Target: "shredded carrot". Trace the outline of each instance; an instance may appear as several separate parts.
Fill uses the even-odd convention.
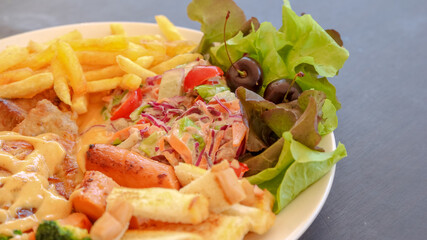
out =
[[[150,126],[150,124],[138,124],[136,125],[130,126],[120,130],[113,134],[111,138],[110,137],[110,141],[113,141],[117,139],[123,140],[128,138],[130,134],[130,132],[129,132],[131,128],[136,128],[140,130],[145,129],[145,128]]]
[[[200,162],[198,167],[205,169],[208,169],[208,165],[207,160],[205,156],[202,156],[202,158]]]
[[[171,134],[167,139],[169,143],[181,156],[186,163],[192,164],[192,155],[191,151],[186,144],[173,134]]]
[[[215,159],[216,152],[218,151],[222,138],[223,140],[224,134],[225,132],[223,131],[219,131],[216,135],[214,139],[214,142],[213,147],[211,153],[211,159]]]
[[[232,127],[232,133],[233,139],[232,144],[233,142],[233,147],[237,147],[240,146],[241,143],[245,137],[247,130],[246,126],[241,122],[233,122]]]
[[[175,166],[179,164],[179,161],[177,157],[176,157],[174,152],[172,153],[170,153],[166,151],[164,152],[162,152],[162,153],[168,161],[172,166]]]
[[[161,137],[159,140],[158,145],[159,143],[159,149],[162,153],[165,149],[165,142],[164,144],[165,137]]]

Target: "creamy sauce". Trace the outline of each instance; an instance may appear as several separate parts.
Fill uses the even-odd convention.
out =
[[[59,143],[54,141],[50,141],[42,135],[34,137],[23,136],[13,132],[0,132],[0,143],[5,140],[20,141],[24,141],[33,145],[34,149],[23,161],[0,149],[0,167],[10,172],[11,176],[0,176],[0,234],[11,235],[13,230],[17,229],[23,231],[29,230],[36,226],[41,220],[46,220],[59,219],[65,217],[71,213],[71,204],[65,198],[58,194],[53,184],[49,185],[48,178],[53,175],[57,166],[64,160],[65,152]],[[35,213],[29,216],[17,219],[17,211],[21,209],[35,209]]]
[[[82,172],[85,172],[85,155],[88,149],[90,144],[101,143],[107,143],[112,133],[108,132],[105,127],[91,127],[97,125],[104,125],[105,123],[101,111],[105,103],[99,97],[92,94],[90,97],[90,102],[88,107],[89,111],[82,115],[80,115],[77,122],[79,129],[83,134],[79,138],[77,145],[77,162]]]

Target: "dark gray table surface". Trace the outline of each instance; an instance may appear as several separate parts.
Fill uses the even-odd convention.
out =
[[[427,166],[426,162],[427,114],[427,0],[367,0],[351,1],[329,0],[293,0],[293,8],[298,13],[310,13],[325,28],[335,28],[341,33],[345,46],[350,52],[350,57],[337,77],[330,79],[337,89],[337,94],[343,108],[338,112],[339,126],[335,133],[336,139],[346,145],[349,156],[339,162],[331,192],[322,211],[301,239],[427,239]],[[119,1],[83,0],[68,1],[64,0],[0,0],[0,38],[31,30],[72,23],[99,21],[133,21],[154,22],[154,14],[166,14],[176,25],[198,29],[200,25],[187,19],[186,8],[189,1],[165,0],[123,0]],[[269,21],[279,28],[281,24],[281,0],[238,0],[238,4],[243,8],[248,16],[256,16],[262,21]]]

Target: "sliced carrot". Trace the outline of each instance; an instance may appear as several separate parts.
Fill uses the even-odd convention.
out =
[[[58,222],[62,225],[69,225],[80,228],[89,230],[90,231],[92,224],[88,217],[85,214],[78,212],[71,214],[65,218],[58,220]]]
[[[241,122],[233,122],[232,127],[232,133],[233,139],[232,144],[233,142],[233,147],[238,147],[244,139],[246,135],[247,129],[245,125]]]
[[[215,159],[216,152],[218,151],[222,138],[223,139],[225,131],[219,131],[216,135],[214,139],[213,138],[214,142],[211,152],[211,159]]]
[[[163,154],[169,163],[170,164],[173,166],[175,166],[179,164],[179,160],[178,159],[175,155],[175,152],[171,153],[170,153],[166,151],[165,151],[161,154]]]
[[[150,126],[150,124],[135,124],[137,125],[130,126],[120,130],[113,134],[111,138],[110,137],[110,142],[114,141],[117,139],[124,140],[128,138],[130,134],[130,129],[132,128],[136,128],[140,130],[145,129],[145,128]]]
[[[172,147],[173,148],[179,153],[186,163],[192,164],[192,155],[191,151],[186,144],[173,134],[171,134],[167,139],[167,140]]]
[[[179,183],[176,177],[173,167],[142,156],[128,150],[105,144],[95,144],[90,146],[86,154],[86,169],[99,171],[110,177],[120,185],[125,187],[138,188],[159,187],[179,189]]]
[[[104,213],[106,206],[106,199],[108,195],[114,187],[118,187],[119,185],[109,177],[100,172],[96,171],[87,171],[84,176],[82,183],[78,187],[70,196],[70,200],[75,210],[79,212],[83,213],[89,217],[93,221],[97,219]]]

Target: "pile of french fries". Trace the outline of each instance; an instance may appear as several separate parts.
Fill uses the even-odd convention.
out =
[[[116,23],[110,25],[111,35],[98,38],[84,38],[77,29],[50,41],[42,43],[30,41],[26,47],[14,46],[9,46],[0,53],[0,98],[31,98],[37,94],[53,87],[55,92],[61,101],[69,105],[71,109],[80,114],[87,112],[89,94],[119,88],[133,90],[143,84],[146,78],[160,74],[179,65],[190,62],[203,57],[199,54],[189,53],[196,47],[196,43],[185,40],[178,30],[165,16],[160,15],[155,18],[164,38],[159,35],[150,35],[128,36],[122,24]]]

